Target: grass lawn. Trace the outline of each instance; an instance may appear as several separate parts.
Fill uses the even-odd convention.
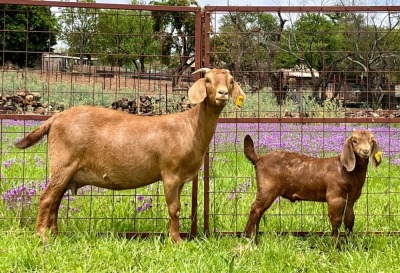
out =
[[[370,236],[356,235],[347,243],[343,243],[340,251],[333,246],[330,236],[324,237],[313,236],[303,237],[285,236],[270,234],[262,236],[259,246],[242,238],[228,237],[217,238],[213,236],[207,238],[200,236],[193,240],[185,240],[181,245],[175,245],[168,239],[157,237],[130,240],[116,237],[109,235],[101,237],[88,235],[83,232],[79,232],[72,235],[61,235],[56,238],[52,238],[48,245],[43,245],[36,236],[23,230],[17,229],[0,232],[0,272],[159,272],[289,272],[396,272],[400,261],[400,238],[396,236]]]

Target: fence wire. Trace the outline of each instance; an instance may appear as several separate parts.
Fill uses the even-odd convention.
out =
[[[199,182],[186,184],[182,193],[181,228],[183,233],[193,235],[198,233],[239,234],[243,231],[256,190],[254,170],[243,154],[243,140],[246,133],[251,135],[260,154],[279,149],[295,151],[315,157],[329,157],[340,153],[344,142],[354,128],[370,128],[377,138],[383,153],[383,163],[376,169],[370,168],[363,192],[355,207],[355,232],[399,232],[400,111],[399,7],[389,6],[363,7],[206,7],[202,10],[196,7],[179,7],[36,1],[0,1],[0,37],[2,54],[0,119],[1,141],[0,227],[10,230],[15,224],[34,230],[39,194],[49,180],[49,162],[46,139],[28,150],[18,150],[12,145],[16,140],[36,128],[51,115],[77,105],[86,104],[128,112],[134,115],[162,115],[186,111],[192,107],[186,93],[196,79],[191,73],[201,67],[227,68],[246,93],[246,100],[240,112],[231,102],[224,110],[199,175]],[[133,190],[114,191],[85,186],[73,197],[68,191],[63,199],[59,217],[60,231],[119,232],[133,236],[167,232],[168,217],[162,183],[156,183],[147,187]],[[292,203],[279,197],[264,216],[259,230],[284,233],[331,232],[326,203],[304,202]]]

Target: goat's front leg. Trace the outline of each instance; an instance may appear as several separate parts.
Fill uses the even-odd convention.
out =
[[[332,236],[335,243],[337,243],[339,235],[339,229],[342,223],[342,220],[345,207],[346,203],[346,199],[341,197],[334,197],[336,198],[329,199],[327,203],[328,203],[328,208],[330,221],[332,226]]]
[[[170,219],[169,224],[169,234],[173,242],[178,243],[182,242],[179,232],[179,214],[181,205],[180,202],[180,197],[182,189],[184,184],[180,181],[175,179],[171,179],[169,180],[164,180],[164,192],[168,209]]]
[[[346,204],[346,208],[344,216],[344,222],[346,233],[346,235],[350,235],[353,231],[354,222],[355,218],[354,211],[354,202],[349,202]]]

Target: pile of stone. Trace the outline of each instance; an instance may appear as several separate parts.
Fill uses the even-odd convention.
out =
[[[124,97],[112,103],[111,108],[114,109],[124,111],[132,114],[147,115],[153,115],[162,113],[160,103],[163,98],[159,96],[150,96],[145,95],[141,96],[137,99],[130,100]],[[186,97],[187,96],[182,96],[179,103],[175,103],[169,100],[169,104],[173,103],[173,112],[179,111],[183,112],[193,107],[192,106]],[[154,107],[158,105],[160,107]]]
[[[41,97],[41,94],[36,92],[31,92],[24,90],[18,90],[15,95],[6,95],[0,96],[0,113],[5,114],[12,114],[30,111],[40,113],[44,111],[44,107],[40,101]]]

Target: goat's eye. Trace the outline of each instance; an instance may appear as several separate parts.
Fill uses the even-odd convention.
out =
[[[234,84],[234,80],[232,80],[234,79],[230,80],[230,84]]]
[[[205,83],[210,83],[211,82],[210,79],[206,78],[205,81]]]

